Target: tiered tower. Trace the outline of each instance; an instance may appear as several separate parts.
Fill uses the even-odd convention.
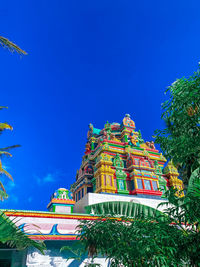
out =
[[[94,128],[92,124],[89,125],[89,130],[87,136],[87,140],[85,153],[83,157],[81,166],[76,175],[76,181],[71,187],[74,199],[76,202],[83,198],[88,192],[99,193],[104,193],[124,195],[156,196],[161,197],[163,191],[167,190],[167,186],[174,186],[168,181],[173,181],[168,174],[163,174],[163,167],[166,161],[163,155],[155,147],[153,141],[149,142],[144,142],[140,131],[135,131],[135,124],[128,113],[123,120],[122,124],[116,123],[106,123],[103,129]],[[181,182],[177,175],[177,179]]]
[[[177,195],[181,196],[185,195],[184,194],[182,190],[183,190],[183,181],[178,178],[179,174],[177,169],[174,165],[172,161],[169,161],[167,165],[164,169],[163,172],[168,182],[168,187],[172,187],[180,191],[180,192],[181,193],[177,192]]]
[[[73,213],[73,209],[75,201],[72,199],[71,192],[68,190],[64,188],[60,188],[56,190],[54,194],[52,194],[50,203],[49,203],[47,207],[49,211],[53,212],[66,213]]]

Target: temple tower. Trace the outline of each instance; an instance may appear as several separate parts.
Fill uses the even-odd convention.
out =
[[[85,152],[82,161],[80,169],[77,171],[76,182],[72,185],[71,190],[73,194],[73,197],[76,202],[80,201],[83,197],[89,193],[93,193],[125,195],[133,195],[143,197],[160,198],[165,190],[171,186],[176,186],[176,188],[181,189],[182,182],[178,177],[178,172],[171,172],[172,168],[170,164],[165,169],[165,173],[163,173],[163,168],[166,161],[165,157],[156,149],[153,141],[149,141],[145,142],[142,137],[141,131],[136,131],[135,123],[131,118],[129,114],[126,114],[121,124],[115,122],[111,123],[107,122],[102,129],[97,129],[90,122],[88,132]]]

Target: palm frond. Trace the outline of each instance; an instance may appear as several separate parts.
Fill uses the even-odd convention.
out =
[[[1,160],[0,161],[0,174],[2,174],[6,176],[12,180],[13,182],[13,177],[3,168]]]
[[[6,191],[1,181],[0,182],[0,187],[5,193]]]
[[[21,250],[29,247],[32,246],[36,248],[44,254],[45,245],[41,242],[37,242],[33,240],[32,240],[13,223],[1,210],[0,213],[0,242],[9,246],[10,247],[15,248]]]
[[[0,200],[3,201],[3,200],[8,198],[8,196],[6,192],[2,190],[0,190]]]
[[[21,145],[17,144],[18,145],[7,146],[9,147],[0,148],[0,151],[8,151],[14,148],[21,147]]]
[[[27,55],[27,52],[23,50],[18,46],[14,43],[8,40],[8,39],[1,36],[0,37],[0,45],[1,45],[5,48],[7,48],[10,52],[14,53],[12,52],[17,52],[19,54],[23,55]]]
[[[0,174],[2,173],[3,174],[9,178],[13,181],[13,177],[6,171],[7,170],[1,169]]]
[[[13,130],[13,127],[7,123],[0,123],[0,131],[2,131],[6,129]]]
[[[12,157],[12,154],[6,151],[1,151],[0,149],[0,157],[5,156],[3,155],[8,156]]]
[[[188,185],[187,195],[191,196],[192,194],[195,198],[196,197],[200,198],[200,167],[198,168],[192,172]]]
[[[87,206],[86,209],[87,213],[90,213],[103,216],[123,216],[131,218],[140,219],[156,219],[160,218],[161,220],[165,220],[165,215],[160,211],[151,207],[144,205],[132,202],[114,201],[110,202],[107,202],[99,203]]]

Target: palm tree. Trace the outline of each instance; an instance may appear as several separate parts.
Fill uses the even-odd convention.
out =
[[[23,55],[27,55],[27,53],[14,43],[8,40],[7,38],[0,36],[0,45],[5,48],[7,48],[11,53],[16,52],[19,54]],[[19,147],[19,145],[13,145],[15,146],[11,146],[4,148],[0,149],[0,157],[4,155],[11,156],[13,155],[8,152],[11,148]],[[8,196],[6,193],[6,191],[1,181],[0,182],[0,200],[2,200],[8,197]],[[0,135],[6,129],[13,130],[13,127],[7,123],[0,123]],[[3,168],[1,160],[0,161],[0,175],[4,175],[11,179],[13,182],[13,179],[11,175]],[[8,107],[2,106],[0,106],[0,110],[1,110]]]
[[[12,156],[12,154],[8,152],[11,148],[17,147],[20,145],[16,145],[12,146],[3,148],[0,149],[0,157],[5,156]],[[8,194],[7,196],[6,191],[2,182],[0,180],[0,200],[2,200],[8,197]],[[2,175],[6,176],[12,180],[13,181],[12,175],[8,173],[3,167],[1,159],[0,160],[0,175]],[[1,135],[3,131],[7,129],[12,130],[13,130],[13,127],[7,123],[6,122],[4,123],[0,123],[0,133]],[[4,108],[8,108],[6,107],[1,106],[0,109],[1,111]]]
[[[44,243],[42,242],[37,242],[29,238],[26,233],[22,232],[15,224],[13,219],[13,221],[8,217],[1,211],[0,212],[0,244],[2,244],[12,248],[20,249],[24,249],[32,246],[36,248],[42,252],[44,254],[45,247],[46,247]],[[1,45],[6,48],[10,51],[12,52],[16,51],[17,53],[26,55],[27,53],[16,45],[5,38],[0,36],[0,45]],[[6,155],[7,156],[12,156],[12,154],[8,152],[11,148],[19,147],[19,145],[8,146],[10,147],[1,148],[0,151],[0,156]],[[1,181],[0,182],[0,200],[2,200],[8,197],[8,196],[4,187]],[[7,129],[12,130],[13,128],[12,126],[7,123],[0,123],[0,133],[1,135],[3,131]],[[1,160],[0,161],[0,175],[4,175],[13,180],[12,176],[3,168]],[[8,107],[1,106],[0,105],[0,110],[1,110]]]
[[[6,191],[1,181],[0,182],[0,200],[4,200],[3,199],[8,197],[8,194],[7,196]],[[13,182],[13,179],[11,175],[3,168],[1,160],[0,161],[0,175],[4,175],[11,179]],[[0,151],[4,153],[3,154],[7,153],[11,155],[10,153],[4,151]]]

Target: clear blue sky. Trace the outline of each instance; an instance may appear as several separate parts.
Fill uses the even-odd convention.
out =
[[[1,104],[10,108],[0,112],[2,122],[7,121],[12,124],[14,128],[13,132],[7,131],[1,137],[1,147],[14,144],[21,144],[21,148],[15,150],[11,159],[4,158],[3,163],[7,169],[14,177],[14,184],[7,179],[2,179],[11,198],[0,204],[0,208],[8,208],[38,210],[45,210],[51,194],[59,187],[69,188],[75,177],[76,171],[80,165],[85,146],[87,130],[90,122],[96,127],[102,128],[107,120],[111,122],[121,122],[125,113],[129,113],[134,120],[137,128],[142,130],[144,140],[151,140],[154,130],[162,127],[161,114],[161,104],[165,99],[164,90],[177,78],[187,76],[197,69],[200,51],[200,1],[146,1],[124,0],[119,1],[99,0],[75,0],[71,1],[65,0],[54,1],[50,0],[18,1],[1,1],[0,8],[0,15],[1,35],[15,42],[28,52],[28,56],[21,57],[16,54],[12,55],[4,49],[0,49],[1,99]]]

